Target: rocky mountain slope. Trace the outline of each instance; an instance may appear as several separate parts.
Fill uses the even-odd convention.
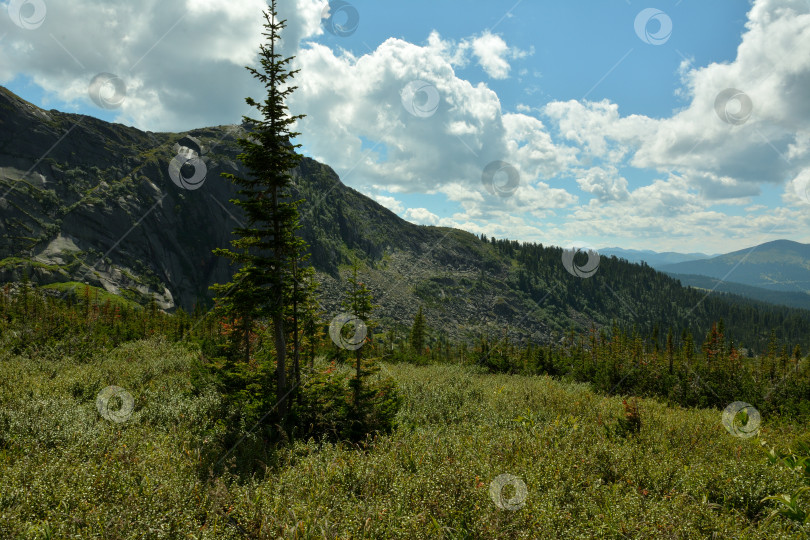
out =
[[[232,271],[226,261],[211,254],[213,248],[226,246],[241,217],[227,200],[236,196],[234,188],[219,175],[223,172],[245,173],[238,159],[237,138],[245,133],[243,126],[219,126],[178,133],[150,133],[84,116],[42,110],[0,87],[0,282],[18,280],[27,272],[36,283],[62,290],[83,282],[141,303],[152,297],[165,310],[210,303],[209,284],[228,281]],[[311,244],[312,262],[322,283],[322,304],[328,317],[338,313],[348,262],[357,257],[363,264],[363,278],[374,292],[382,327],[401,331],[410,324],[419,306],[423,304],[428,325],[450,339],[470,339],[481,334],[546,342],[559,339],[568,329],[621,323],[647,331],[659,327],[690,328],[699,335],[717,318],[744,320],[751,333],[747,340],[758,343],[767,336],[769,320],[781,320],[785,339],[810,334],[807,313],[763,306],[759,309],[681,287],[679,283],[653,269],[602,256],[596,274],[585,279],[570,267],[584,265],[580,254],[565,267],[562,249],[484,240],[461,230],[413,225],[342,183],[331,168],[305,157],[294,173],[297,194],[307,201],[301,206],[302,236]]]
[[[142,303],[148,298],[155,298],[161,308],[170,310],[180,306],[190,311],[197,302],[211,302],[208,288],[212,283],[228,281],[231,270],[226,261],[211,254],[213,248],[226,246],[241,218],[228,200],[236,196],[234,188],[219,176],[223,172],[246,174],[236,156],[240,152],[235,140],[246,132],[242,126],[220,126],[183,133],[153,133],[107,123],[90,117],[42,110],[0,87],[0,282],[19,280],[26,271],[37,284],[85,283]],[[468,232],[415,226],[341,183],[332,169],[305,157],[294,172],[298,193],[309,202],[301,208],[304,237],[310,241],[313,262],[323,283],[325,310],[336,310],[342,293],[340,271],[355,255],[369,263],[366,279],[376,283],[381,316],[403,321],[413,316],[419,303],[412,288],[441,272],[452,272],[456,278],[478,275],[488,247]],[[449,319],[483,316],[492,300],[488,295],[468,297],[462,309],[450,310]],[[179,155],[200,157],[202,164],[184,166],[181,179],[170,164]],[[204,180],[199,180],[198,171],[205,171]],[[487,265],[495,263],[490,253]]]

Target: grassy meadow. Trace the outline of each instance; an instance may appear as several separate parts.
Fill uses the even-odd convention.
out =
[[[221,403],[218,393],[203,383],[192,384],[195,348],[155,338],[125,344],[77,361],[55,349],[22,356],[0,351],[0,538],[15,538],[629,538],[803,538],[810,530],[782,517],[766,519],[775,507],[764,496],[795,491],[802,483],[790,470],[769,464],[757,439],[732,437],[721,424],[721,411],[673,408],[651,400],[639,400],[640,431],[622,434],[615,426],[625,412],[621,397],[595,395],[586,385],[560,382],[545,376],[491,375],[471,366],[384,364],[381,373],[395,378],[404,399],[395,432],[356,445],[296,442],[269,455],[263,474],[248,478],[227,474],[211,477],[207,471],[229,451],[217,445],[219,427],[212,420]],[[103,418],[95,402],[100,391],[111,384],[125,389],[135,400],[127,418]],[[786,446],[804,433],[804,426],[772,425],[764,417],[760,435],[773,445]],[[525,484],[525,497],[512,483],[491,494],[491,483],[502,474],[514,475]]]

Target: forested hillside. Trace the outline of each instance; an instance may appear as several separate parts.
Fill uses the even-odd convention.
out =
[[[153,297],[161,309],[192,311],[196,305],[211,306],[210,284],[225,281],[231,269],[211,251],[228,245],[233,230],[244,218],[228,201],[236,192],[219,174],[225,172],[244,174],[235,140],[246,133],[244,126],[212,127],[179,134],[148,133],[82,116],[42,110],[1,89],[0,94],[0,138],[0,186],[4,191],[0,221],[0,279],[18,282],[27,271],[34,282],[65,290],[85,282],[146,306]],[[635,265],[610,257],[600,257],[597,272],[590,278],[575,277],[564,268],[561,248],[481,238],[464,231],[412,225],[350,187],[346,187],[330,167],[304,157],[294,172],[293,193],[305,201],[300,208],[303,238],[307,239],[323,290],[322,301],[325,310],[336,312],[348,266],[355,257],[362,262],[360,272],[377,297],[381,322],[401,336],[422,304],[430,326],[451,340],[472,340],[480,334],[507,335],[516,341],[556,342],[571,328],[586,330],[591,324],[633,326],[646,333],[689,330],[697,336],[706,333],[714,321],[725,319],[731,336],[743,347],[763,351],[771,327],[784,342],[810,344],[810,318],[805,312],[727,299],[680,287],[676,281],[644,265]],[[168,167],[180,148],[200,150],[208,174],[199,189],[185,190],[172,181]],[[585,264],[585,254],[579,254],[577,264]],[[63,141],[48,151],[67,132]]]

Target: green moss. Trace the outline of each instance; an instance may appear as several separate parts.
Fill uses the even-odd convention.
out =
[[[16,267],[22,267],[26,266],[30,268],[39,268],[51,271],[60,271],[61,267],[58,265],[50,265],[37,261],[15,257],[9,257],[4,259],[0,260],[0,269]]]
[[[98,304],[103,304],[108,302],[113,306],[118,305],[122,307],[133,308],[142,308],[140,304],[132,299],[109,293],[105,289],[76,282],[63,282],[40,286],[41,289],[52,290],[68,294],[76,298],[80,297],[84,294],[85,288],[89,288],[91,298]]]

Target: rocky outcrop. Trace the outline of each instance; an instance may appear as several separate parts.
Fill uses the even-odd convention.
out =
[[[0,273],[0,280],[15,281],[26,271],[35,283],[82,282],[133,298],[154,298],[162,309],[193,308],[196,302],[210,302],[209,285],[229,281],[232,270],[226,261],[211,254],[214,248],[229,246],[232,228],[241,224],[241,216],[229,200],[237,195],[232,185],[220,177],[221,173],[247,174],[236,157],[240,151],[236,141],[247,133],[242,125],[203,128],[186,133],[149,133],[84,116],[41,110],[0,87]],[[340,310],[346,266],[354,256],[367,263],[364,275],[381,304],[377,316],[391,323],[409,324],[420,304],[431,303],[427,321],[449,329],[448,335],[461,335],[461,323],[481,322],[498,293],[470,293],[463,284],[480,274],[481,249],[488,248],[467,232],[411,225],[370,199],[343,185],[332,169],[305,157],[293,173],[296,196],[307,201],[300,209],[303,226],[301,234],[309,243],[314,265],[322,283],[324,308],[333,314]],[[436,276],[453,276],[437,282],[442,291],[436,303],[432,297]],[[200,170],[205,176],[198,186],[185,181],[200,177]]]

